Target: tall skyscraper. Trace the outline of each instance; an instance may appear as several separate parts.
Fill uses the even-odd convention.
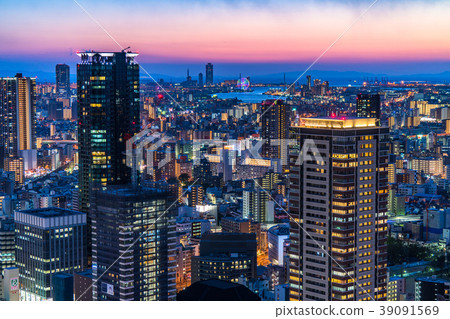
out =
[[[56,92],[59,97],[68,98],[70,95],[70,68],[68,65],[64,64],[57,64],[56,67]]]
[[[206,73],[205,84],[208,85],[212,85],[214,83],[213,80],[213,64],[209,63],[206,66],[206,70],[205,75]]]
[[[387,177],[389,129],[384,127],[377,127],[375,118],[347,119],[305,118],[300,120],[300,126],[291,127],[291,138],[298,142],[290,150],[290,195],[289,212],[292,218],[290,225],[290,247],[289,252],[290,268],[290,300],[386,300],[387,272],[387,204],[388,188]]]
[[[36,156],[36,107],[35,84],[35,79],[27,77],[23,77],[19,72],[14,78],[0,78],[0,168],[4,168],[6,158],[14,158],[23,157],[24,153],[32,153]],[[31,169],[33,165],[33,161],[27,161],[24,165],[25,169]],[[24,154],[28,158],[34,158],[29,154]]]
[[[380,120],[381,113],[380,108],[381,108],[380,95],[376,94],[364,94],[360,93],[357,97],[357,118],[375,118]]]
[[[287,141],[289,137],[290,113],[290,108],[284,101],[278,100],[267,100],[262,103],[261,113],[262,111],[261,120],[261,136],[264,141],[262,148],[262,156],[269,158],[277,158],[281,159],[284,166],[288,166],[287,146]]]
[[[139,66],[134,60],[136,53],[121,52],[109,53],[85,52],[77,54],[81,57],[81,63],[77,65],[78,116],[79,167],[80,211],[89,212],[90,194],[92,190],[105,189],[108,184],[126,184],[131,182],[131,171],[126,165],[126,141],[139,131],[140,125],[139,76]],[[90,224],[90,216],[88,216],[88,228]]]
[[[79,212],[58,208],[45,208],[15,212],[14,218],[16,225],[16,262],[20,275],[21,300],[52,300],[53,274],[60,272],[72,273],[84,270],[87,265],[86,214]]]
[[[203,73],[199,73],[198,76],[198,85],[199,87],[203,87]]]
[[[160,189],[122,187],[118,186],[104,191],[98,191],[94,193],[91,207],[93,227],[93,255],[92,259],[94,284],[93,295],[93,300],[134,300],[138,301],[163,300],[174,300],[176,295],[176,226],[174,218],[175,210],[171,194]]]

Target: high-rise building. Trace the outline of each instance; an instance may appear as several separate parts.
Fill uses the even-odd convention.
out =
[[[36,111],[35,78],[24,77],[19,72],[15,77],[9,78],[0,78],[0,168],[4,168],[6,157],[15,158],[22,157],[24,152],[36,152]],[[29,167],[25,164],[25,169],[30,169],[35,167]]]
[[[262,156],[268,158],[277,158],[281,160],[284,167],[288,167],[287,153],[288,149],[288,145],[287,141],[289,137],[290,115],[290,108],[283,100],[267,100],[262,103],[261,114],[261,136],[264,141],[262,148]]]
[[[70,94],[70,69],[68,65],[64,64],[57,64],[56,67],[56,92],[59,97],[69,98]]]
[[[198,76],[198,85],[199,87],[203,87],[203,73],[199,73]]]
[[[260,188],[256,188],[254,189],[248,189],[243,191],[243,218],[249,219],[253,219],[255,221],[263,223],[269,223],[273,222],[274,218],[273,211],[273,201],[271,201],[269,196],[268,191]]]
[[[78,54],[81,58],[81,63],[77,65],[78,123],[79,165],[80,211],[88,212],[91,191],[105,188],[110,184],[126,184],[131,182],[131,169],[126,166],[126,141],[140,130],[139,66],[134,60],[136,53],[118,52],[110,53],[84,52]],[[90,218],[88,214],[88,229],[90,226]]]
[[[192,283],[199,281],[213,279],[219,279],[233,282],[237,282],[241,276],[248,279],[256,277],[257,255],[257,248],[256,235],[252,233],[206,233],[202,235],[200,243],[200,256],[192,256],[192,272],[191,279]]]
[[[213,80],[213,65],[212,63],[208,63],[207,65],[206,63],[206,70],[205,75],[206,73],[205,83],[208,87],[208,85],[213,85],[214,81]]]
[[[53,300],[53,274],[60,272],[72,273],[82,271],[87,266],[86,213],[58,208],[45,208],[41,209],[28,210],[15,212],[14,218],[16,225],[16,264],[19,269],[20,279],[21,300]]]
[[[299,126],[291,127],[291,138],[298,142],[290,149],[290,195],[289,212],[291,216],[290,231],[289,267],[290,273],[290,300],[386,300],[387,272],[387,204],[388,188],[387,177],[389,128],[376,126],[376,118],[344,119],[312,118],[301,118]]]
[[[98,191],[94,193],[91,207],[93,231],[93,253],[92,260],[94,285],[93,290],[93,299],[98,301],[105,300],[134,300],[138,301],[163,300],[174,300],[176,295],[176,226],[174,218],[175,210],[172,199],[174,199],[170,193],[161,189],[138,188],[117,186],[104,191]]]
[[[375,118],[380,120],[381,114],[381,108],[380,95],[376,94],[364,94],[360,93],[357,97],[357,118]]]

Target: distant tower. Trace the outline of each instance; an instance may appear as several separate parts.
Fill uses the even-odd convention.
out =
[[[200,73],[198,75],[198,83],[199,87],[203,87],[203,75],[204,74]]]
[[[307,83],[308,89],[310,92],[311,88],[311,77],[309,74],[307,77]]]
[[[57,64],[56,67],[56,92],[58,96],[64,98],[68,98],[70,95],[70,69],[68,65],[64,64]]]
[[[288,139],[290,122],[290,107],[282,100],[267,100],[262,103],[261,112],[262,112],[261,121],[261,136],[264,141],[262,148],[262,157],[277,159],[276,158],[282,159],[283,163],[287,164],[287,146],[285,141]],[[279,144],[275,143],[280,140]]]
[[[187,70],[187,81],[190,82],[192,78],[191,77],[189,74],[189,67]]]
[[[206,85],[212,85],[213,83],[213,65],[210,63],[209,62],[206,66]]]

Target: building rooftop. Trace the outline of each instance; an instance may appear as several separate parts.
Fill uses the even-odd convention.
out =
[[[33,209],[21,211],[19,212],[21,213],[34,216],[41,218],[63,217],[66,216],[85,215],[85,213],[77,211],[55,207],[51,207],[47,208]]]
[[[289,224],[280,224],[275,226],[274,226],[269,229],[268,231],[273,234],[278,236],[283,235],[289,235],[290,233],[290,229]]]
[[[93,278],[93,273],[92,269],[88,269],[86,270],[81,272],[77,272],[76,274],[81,276],[89,278]]]
[[[439,278],[432,276],[434,277],[419,277],[415,279],[416,283],[418,281],[428,282],[439,283],[450,283],[450,280],[441,278]]]
[[[300,118],[297,127],[313,128],[340,129],[347,129],[368,128],[377,127],[376,118],[359,118],[341,117],[337,118],[327,117],[321,117],[319,118]]]
[[[99,55],[103,57],[112,57],[116,54],[123,53],[121,52],[88,52],[90,51],[83,52],[77,51],[77,55],[81,57],[84,55],[91,57],[95,55]],[[129,52],[125,52],[127,57],[135,57],[139,55],[138,53]]]

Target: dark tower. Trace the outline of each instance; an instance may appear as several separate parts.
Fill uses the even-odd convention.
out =
[[[126,166],[126,141],[138,132],[140,123],[139,86],[139,65],[133,60],[138,54],[123,52],[108,53],[85,52],[77,54],[81,57],[81,63],[77,65],[77,78],[78,112],[79,169],[80,211],[89,212],[91,192],[95,190],[104,190],[109,184],[127,184],[131,182],[131,169]],[[88,213],[89,241],[91,237],[91,219]]]
[[[261,136],[264,141],[262,148],[262,156],[267,158],[282,159],[283,165],[287,165],[287,147],[286,140],[288,140],[290,120],[290,107],[282,100],[267,100],[262,103],[261,113],[262,111],[261,120]]]
[[[56,67],[56,92],[59,97],[68,98],[70,95],[70,69],[68,65],[64,64],[57,64]]]
[[[206,85],[212,85],[213,83],[213,65],[210,63],[209,62],[206,66]]]
[[[374,118],[378,119],[377,123],[379,123],[380,118],[381,114],[380,109],[381,108],[380,95],[376,94],[363,94],[359,93],[357,97],[357,118]]]
[[[203,87],[203,74],[201,73],[199,73],[198,78],[198,83],[199,87]]]

